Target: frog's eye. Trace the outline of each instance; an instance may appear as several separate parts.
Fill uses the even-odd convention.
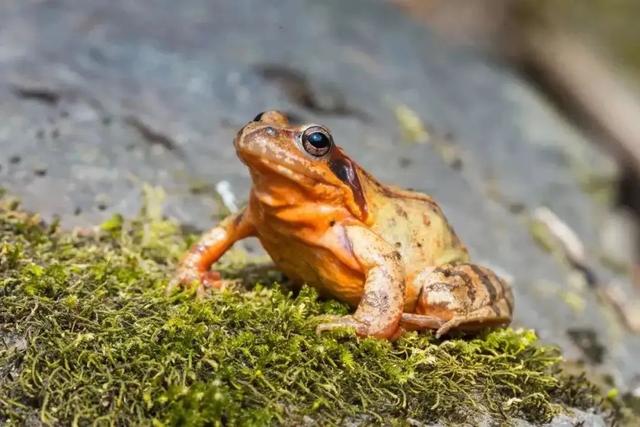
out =
[[[302,145],[306,152],[316,157],[321,157],[327,154],[330,150],[333,144],[332,138],[329,132],[321,126],[311,126],[304,131],[301,138]]]

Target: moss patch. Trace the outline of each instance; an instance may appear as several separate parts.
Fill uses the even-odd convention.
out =
[[[428,334],[409,334],[394,343],[356,338],[348,331],[318,337],[313,330],[320,314],[347,312],[345,305],[319,300],[311,287],[294,294],[269,280],[251,286],[250,290],[229,290],[201,302],[183,293],[166,298],[163,292],[174,261],[189,243],[174,223],[160,219],[158,209],[148,209],[142,217],[128,222],[117,216],[95,231],[68,233],[42,224],[37,217],[20,212],[5,201],[0,209],[0,422],[63,424],[96,422],[100,425],[116,424],[197,425],[279,424],[294,425],[315,420],[323,425],[353,422],[407,425],[410,420],[460,422],[490,416],[501,422],[517,416],[536,422],[548,421],[566,406],[592,407],[598,400],[592,387],[579,377],[562,374],[560,356],[554,348],[538,345],[533,331],[498,330],[476,338],[438,341]],[[233,262],[222,265],[233,272]]]

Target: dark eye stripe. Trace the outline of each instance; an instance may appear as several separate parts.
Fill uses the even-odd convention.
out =
[[[360,209],[360,213],[364,218],[368,213],[367,204],[364,196],[364,192],[357,174],[355,164],[347,157],[342,154],[339,150],[335,150],[332,155],[328,163],[331,170],[337,177],[351,188],[354,199]]]

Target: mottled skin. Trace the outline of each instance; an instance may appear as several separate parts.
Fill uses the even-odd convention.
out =
[[[270,111],[259,115],[239,131],[234,141],[238,156],[249,168],[253,184],[248,205],[244,210],[230,216],[204,235],[185,256],[170,287],[198,285],[200,291],[221,286],[220,275],[208,269],[234,242],[248,236],[256,236],[280,270],[296,282],[312,284],[323,294],[346,302],[357,308],[353,315],[332,317],[317,327],[319,332],[345,326],[354,327],[358,335],[392,339],[407,329],[434,329],[439,336],[453,329],[464,330],[509,324],[512,315],[513,299],[509,286],[489,269],[468,263],[468,253],[445,218],[441,209],[429,196],[381,184],[350,159],[332,140],[326,129],[316,125],[293,126],[280,112]],[[309,135],[318,130],[332,142],[321,156],[308,143]]]

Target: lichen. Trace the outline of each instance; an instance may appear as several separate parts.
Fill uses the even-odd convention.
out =
[[[117,216],[92,230],[60,231],[56,224],[44,225],[37,216],[21,212],[5,200],[0,207],[0,337],[0,423],[19,424],[39,421],[46,424],[153,425],[298,425],[302,423],[407,424],[412,420],[460,423],[489,416],[503,424],[515,417],[543,423],[570,406],[592,408],[602,402],[594,387],[579,376],[564,374],[558,349],[538,343],[534,331],[503,329],[473,337],[436,340],[430,333],[410,333],[395,342],[356,338],[349,330],[318,336],[313,331],[320,315],[347,312],[346,306],[331,300],[320,300],[313,289],[305,286],[299,292],[280,286],[267,274],[241,288],[217,293],[202,301],[187,292],[166,296],[164,290],[176,259],[193,239],[183,235],[178,224],[163,219],[157,209],[148,209],[138,218],[130,220]],[[228,261],[220,266],[228,276],[243,270]]]
[[[430,134],[417,113],[407,105],[401,104],[394,105],[394,111],[397,122],[405,140],[412,143],[427,143],[430,138]]]

